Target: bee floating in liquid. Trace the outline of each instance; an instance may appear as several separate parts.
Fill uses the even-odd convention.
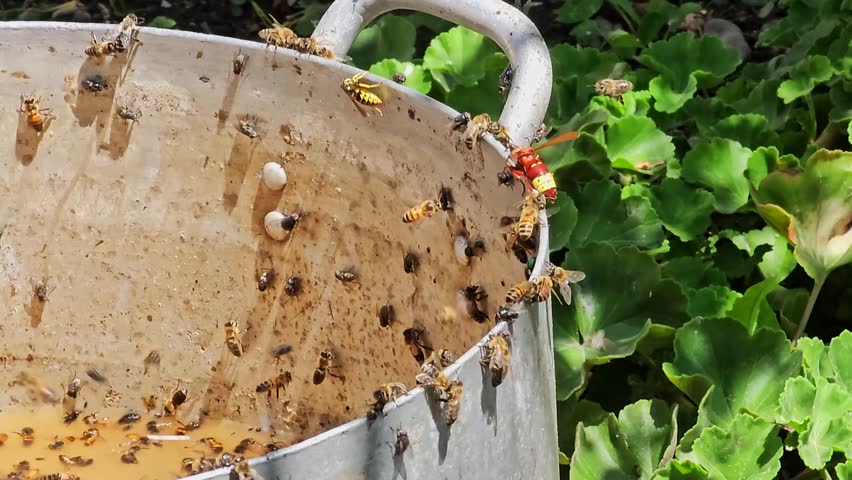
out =
[[[20,100],[20,112],[25,114],[27,118],[27,122],[34,130],[40,134],[44,132],[52,119],[55,118],[51,113],[51,109],[47,108],[40,108],[41,97],[37,97],[33,95],[26,97],[21,93]]]
[[[618,80],[607,78],[596,82],[594,86],[596,93],[608,96],[617,100],[623,101],[623,94],[633,90],[634,86],[632,82],[625,80]]]
[[[172,394],[168,401],[163,405],[163,417],[172,417],[176,416],[178,408],[186,402],[188,395],[188,389],[180,389],[180,383],[179,381],[176,389]]]
[[[384,103],[379,96],[371,90],[381,85],[379,83],[371,84],[361,82],[361,80],[366,74],[366,72],[362,72],[343,80],[341,87],[362,115],[367,116],[362,106],[371,107],[379,116],[383,116],[380,106]]]

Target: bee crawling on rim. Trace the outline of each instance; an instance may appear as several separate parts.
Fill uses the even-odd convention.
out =
[[[27,122],[38,134],[42,134],[46,130],[50,123],[56,117],[51,113],[51,108],[40,108],[40,102],[42,97],[36,97],[35,95],[25,96],[21,93],[19,111],[26,115]]]
[[[402,72],[395,72],[392,77],[392,79],[395,83],[400,84],[404,84],[406,81],[406,77],[404,73]]]
[[[262,29],[258,32],[258,36],[266,42],[267,49],[270,45],[274,47],[294,48],[299,38],[297,34],[290,29],[281,25],[272,15],[268,15],[273,22],[272,27]]]
[[[360,81],[366,74],[366,72],[361,72],[351,77],[343,80],[341,87],[362,115],[366,117],[368,115],[362,106],[370,107],[380,116],[384,116],[380,107],[383,103],[382,97],[371,91],[381,85],[380,83],[369,84]]]

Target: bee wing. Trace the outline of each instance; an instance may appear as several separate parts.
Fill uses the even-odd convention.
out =
[[[609,78],[614,79],[621,79],[626,69],[627,64],[623,62],[618,62],[620,63],[615,64],[611,72],[610,73]]]
[[[571,283],[578,283],[586,278],[586,274],[580,271],[576,271],[566,270],[567,277],[567,281]]]
[[[566,305],[571,305],[572,297],[572,291],[568,282],[563,282],[558,285],[561,296],[564,298]]]
[[[546,207],[545,213],[546,211],[546,215],[548,218],[554,215],[558,212],[559,212],[560,208],[559,206],[552,206],[547,208]]]

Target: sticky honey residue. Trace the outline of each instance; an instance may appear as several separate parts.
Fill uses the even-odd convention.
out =
[[[68,424],[64,423],[59,406],[45,406],[34,409],[7,409],[0,414],[0,440],[6,438],[0,450],[0,478],[4,478],[11,473],[29,468],[29,478],[56,473],[74,474],[84,479],[159,480],[181,478],[191,474],[183,468],[184,459],[192,458],[195,471],[200,471],[200,464],[206,464],[210,470],[223,455],[236,457],[240,451],[246,459],[265,454],[273,447],[269,434],[229,420],[206,421],[196,429],[185,432],[176,431],[180,424],[173,418],[156,418],[150,414],[143,414],[138,421],[128,425],[119,424],[119,420],[127,411],[115,410],[98,412],[96,416],[98,423],[86,425],[83,414]],[[85,431],[97,428],[97,437],[87,446]],[[157,434],[149,432],[147,424],[152,421],[160,423]],[[60,456],[68,463],[77,456],[81,465],[63,463]],[[138,463],[125,463],[135,458]],[[133,457],[122,457],[131,452]],[[27,436],[27,428],[33,431]]]

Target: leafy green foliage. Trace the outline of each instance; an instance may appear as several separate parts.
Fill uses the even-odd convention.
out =
[[[410,62],[400,62],[394,59],[385,59],[378,63],[372,65],[369,71],[373,73],[389,79],[393,79],[394,75],[399,73],[403,74],[405,78],[404,85],[426,95],[430,90],[432,85],[430,77],[420,65],[416,65]]]
[[[367,67],[385,59],[392,58],[401,62],[411,60],[415,50],[414,43],[416,34],[414,25],[406,18],[396,15],[384,15],[371,25],[360,32],[353,42],[348,54],[354,63]]]
[[[446,91],[450,91],[458,86],[465,87],[472,87],[485,78],[486,74],[493,69],[495,58],[499,60],[502,56],[493,42],[482,35],[462,27],[455,27],[448,31],[440,34],[432,40],[423,57],[423,67],[430,72],[435,82]]]

